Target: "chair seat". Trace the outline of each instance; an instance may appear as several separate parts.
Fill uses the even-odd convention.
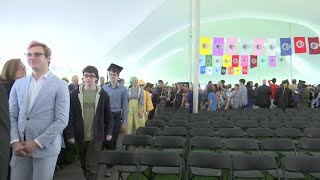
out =
[[[215,177],[222,176],[222,171],[219,169],[203,168],[195,167],[191,167],[191,170],[192,174],[200,176],[208,176]]]
[[[265,155],[268,155],[274,157],[275,158],[279,157],[279,154],[277,152],[269,151],[263,151],[264,156]]]
[[[287,178],[290,179],[304,179],[305,176],[301,173],[297,172],[286,172]],[[276,170],[268,170],[267,173],[274,177],[278,177],[276,175]],[[280,168],[278,171],[278,173],[280,178],[284,178],[283,176],[283,172]]]
[[[160,174],[179,174],[180,168],[178,167],[153,167],[152,170],[153,173]]]
[[[320,179],[320,173],[309,173],[311,176],[317,179]]]
[[[177,149],[171,148],[173,149],[165,149],[162,151],[169,152],[176,152],[180,154],[180,155],[184,155],[185,151],[184,149]]]
[[[235,177],[246,178],[263,178],[263,174],[259,171],[255,170],[249,171],[240,171],[236,170],[234,171],[234,175]]]
[[[137,172],[137,166],[115,166],[114,169],[121,172],[125,172],[132,173]]]

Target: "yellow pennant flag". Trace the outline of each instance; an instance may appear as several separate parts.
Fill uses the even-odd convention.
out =
[[[222,66],[225,67],[231,67],[231,56],[229,55],[224,55],[222,61],[223,61]]]
[[[203,55],[210,55],[211,53],[211,38],[207,37],[202,37],[200,40],[200,54]]]
[[[236,75],[240,75],[241,73],[241,67],[234,67],[234,74]]]

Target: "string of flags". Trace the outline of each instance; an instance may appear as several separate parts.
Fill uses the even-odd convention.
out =
[[[278,62],[283,62],[286,56],[291,56],[293,53],[300,54],[309,52],[310,55],[315,55],[320,54],[319,37],[309,37],[279,38],[281,39],[273,38],[266,39],[262,38],[254,38],[253,40],[247,39],[229,38],[213,37],[215,38],[205,37],[200,38],[200,74],[206,74],[227,75],[225,74],[234,75],[244,75],[248,74],[248,67],[252,68],[260,67],[277,67],[277,49],[281,57],[279,58]]]

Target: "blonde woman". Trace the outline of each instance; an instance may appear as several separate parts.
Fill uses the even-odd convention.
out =
[[[144,93],[143,89],[139,87],[137,77],[131,77],[130,80],[130,85],[128,91],[129,106],[128,111],[127,133],[128,134],[130,134],[136,130],[137,128],[145,126],[144,113]]]
[[[145,123],[148,119],[149,112],[153,110],[154,108],[152,102],[151,96],[152,96],[149,92],[145,90],[146,86],[146,84],[143,80],[139,80],[138,83],[140,88],[145,89],[143,90],[144,94],[144,115]]]

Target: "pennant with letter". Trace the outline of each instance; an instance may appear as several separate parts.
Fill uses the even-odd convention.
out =
[[[241,66],[244,67],[248,67],[248,60],[249,62],[248,58],[249,59],[248,55],[241,55]]]
[[[229,55],[224,55],[223,57],[223,61],[222,66],[225,67],[231,67],[231,56]]]
[[[269,66],[272,67],[276,67],[276,56],[269,56]]]
[[[258,60],[259,58],[259,66],[264,67],[268,66],[268,60],[266,56],[264,55],[260,56],[259,56]]]
[[[226,51],[227,49],[227,54],[234,55],[238,54],[237,43],[237,38],[227,38],[227,47]]]
[[[212,67],[212,55],[205,55],[205,66],[208,67]]]
[[[294,37],[294,41],[295,53],[306,53],[307,49],[306,48],[306,42],[305,37]]]
[[[221,75],[225,75],[226,73],[226,67],[221,67]]]
[[[232,67],[238,67],[239,65],[239,55],[233,55],[232,58]]]
[[[216,67],[221,67],[222,63],[222,56],[213,56],[213,66]]]
[[[204,55],[200,55],[199,58],[199,66],[205,66],[205,56]]]
[[[212,75],[212,72],[213,68],[211,67],[206,67],[206,72],[208,75]]]
[[[275,56],[276,54],[277,43],[277,39],[275,38],[269,38],[271,39],[267,39],[267,41],[266,54],[269,56]]]
[[[214,38],[213,41],[214,44],[213,49],[213,55],[216,56],[223,56],[224,52],[224,38]]]
[[[253,42],[254,46],[253,53],[254,54],[259,56],[264,54],[264,39],[262,38],[255,38]]]
[[[234,67],[234,74],[236,75],[240,75],[241,69],[241,67]]]
[[[200,74],[206,74],[206,67],[204,66],[200,66]]]
[[[248,67],[242,67],[242,73],[243,75],[247,75],[248,73]]]
[[[211,47],[210,49],[211,42],[211,38],[207,37],[202,37],[200,40],[200,54],[205,55],[210,55],[211,53]]]
[[[253,68],[257,67],[257,56],[255,55],[250,55],[250,68]]]
[[[242,55],[246,55],[251,54],[251,50],[250,52],[251,46],[251,41],[246,39],[241,39],[240,43],[239,48],[240,53],[238,54]]]
[[[216,75],[220,75],[221,73],[221,66],[219,67],[214,67],[214,74]]]
[[[233,73],[233,67],[228,67],[228,75],[233,75],[234,71]]]
[[[280,38],[281,54],[281,56],[291,56],[292,54],[291,42],[291,38]]]
[[[309,52],[310,56],[312,54],[320,54],[320,50],[319,39],[318,37],[310,37],[308,38],[309,46]]]

